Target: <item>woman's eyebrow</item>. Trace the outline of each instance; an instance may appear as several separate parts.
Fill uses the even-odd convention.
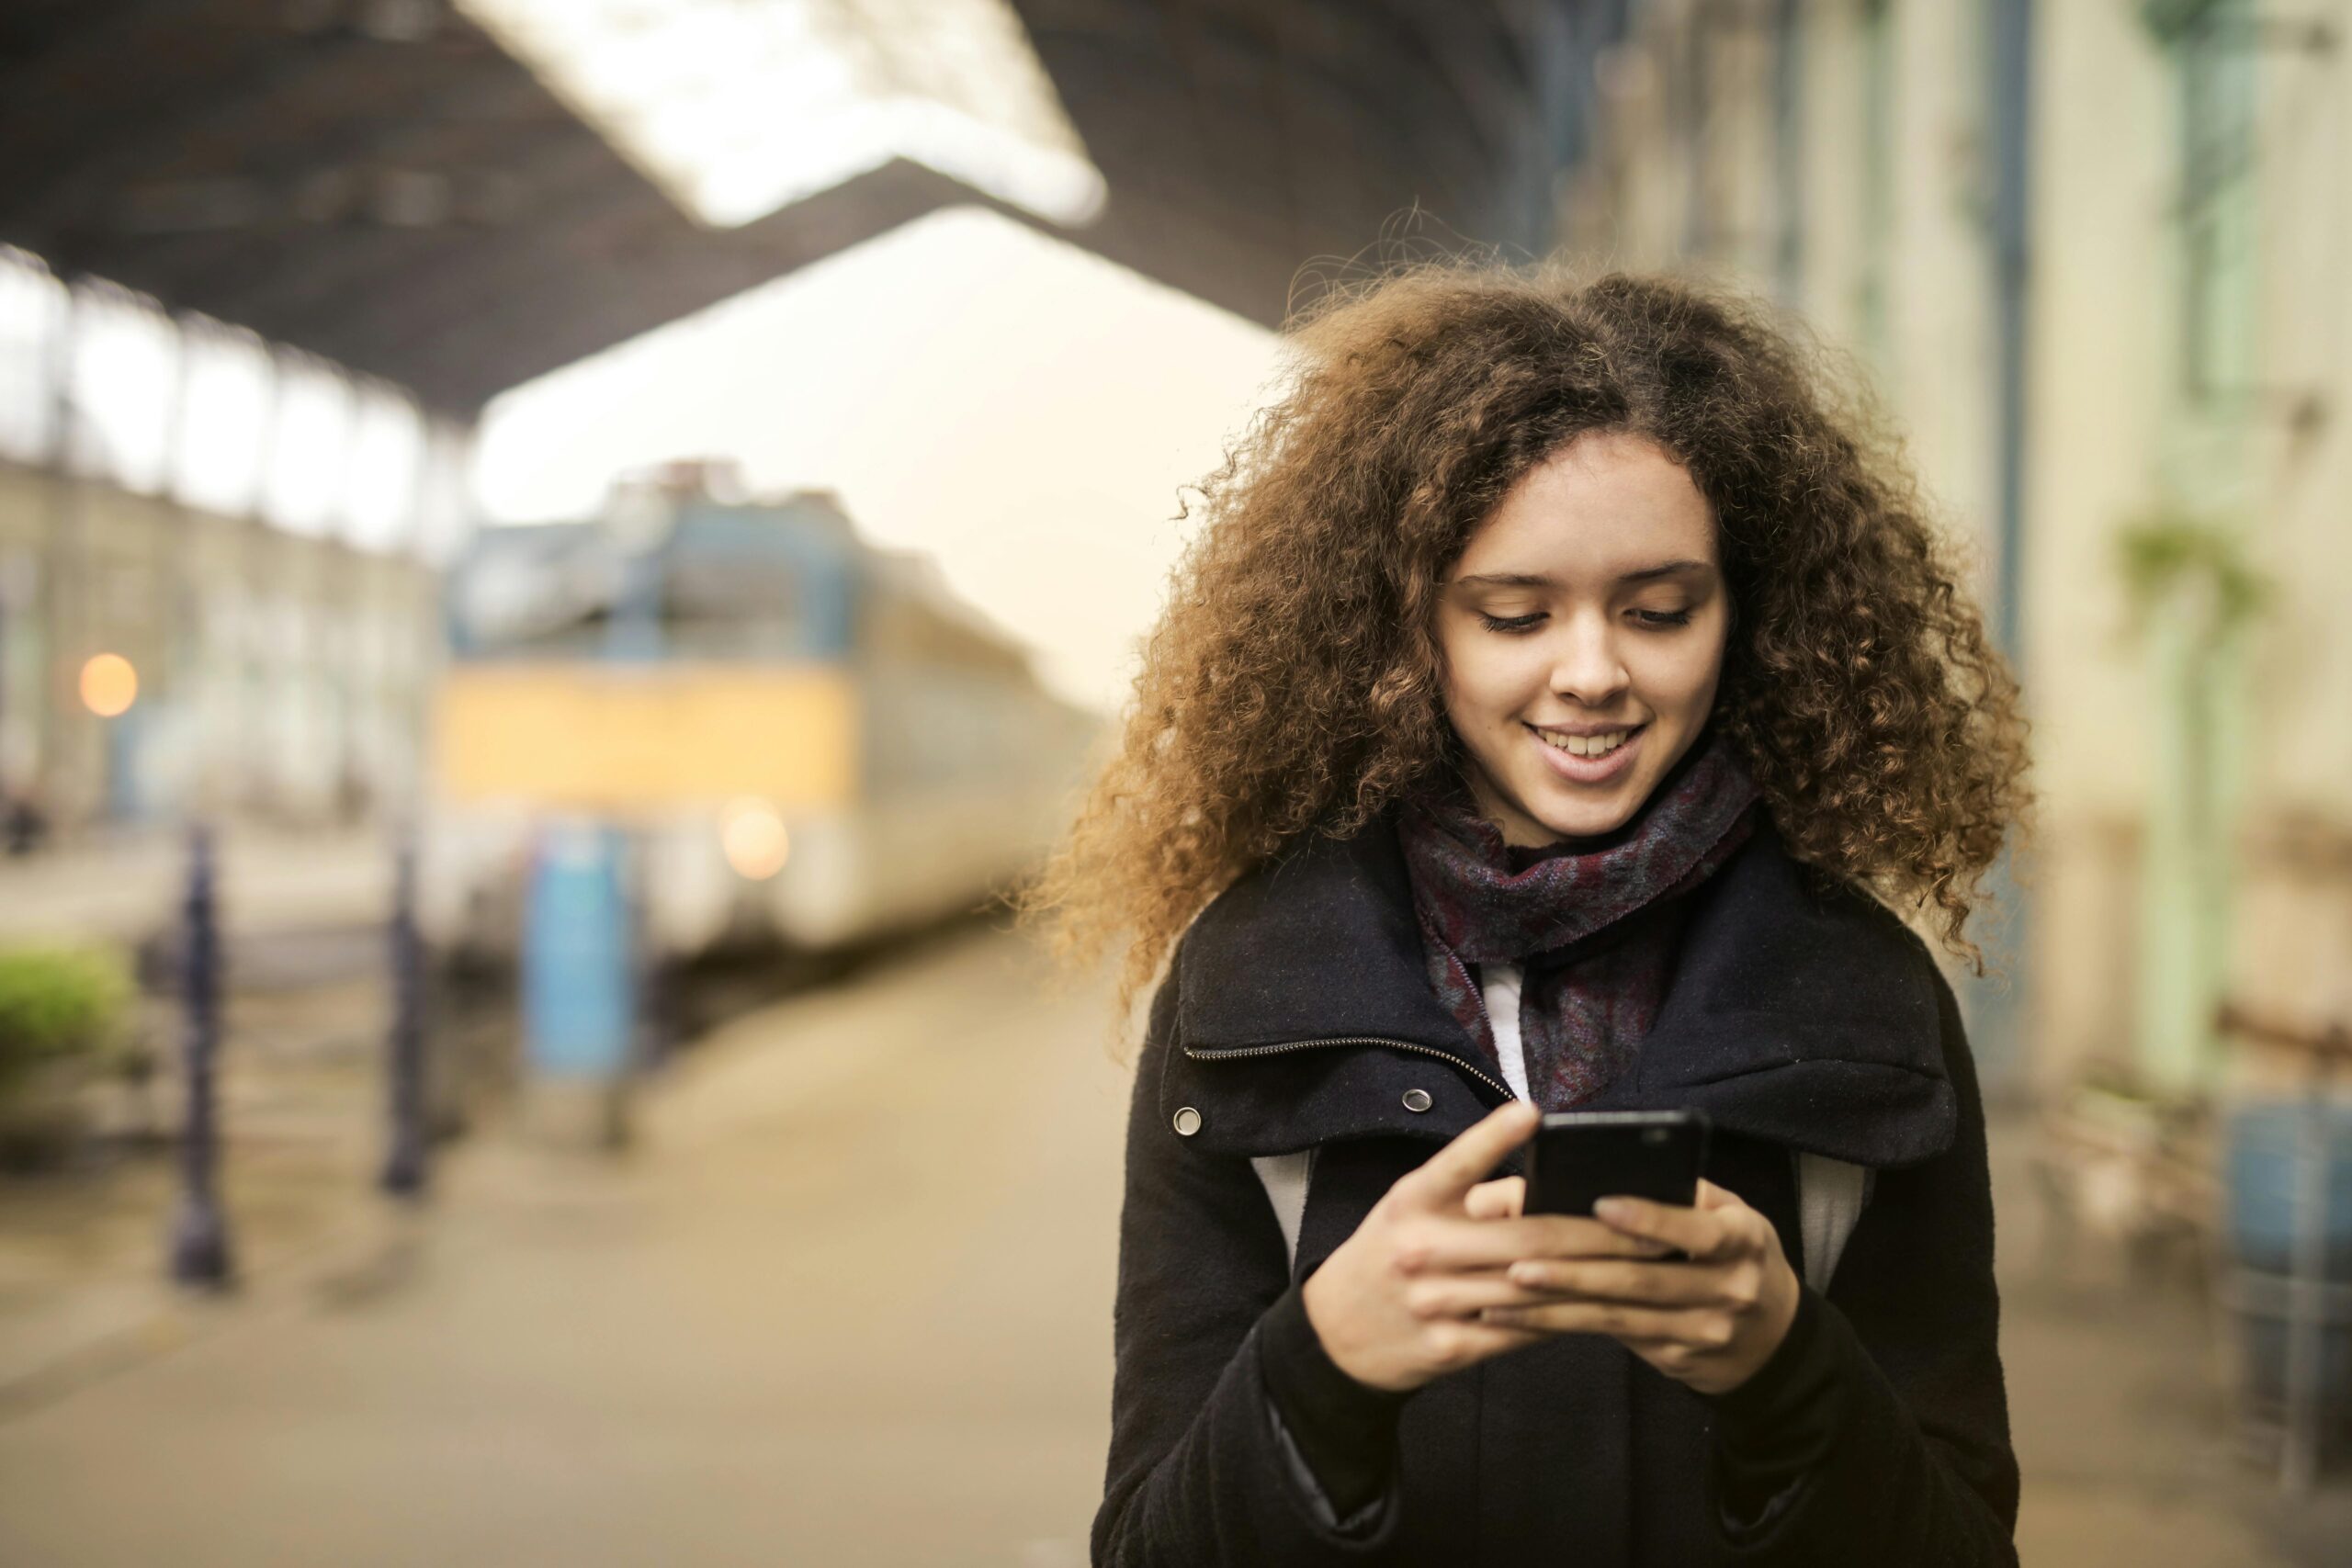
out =
[[[1453,580],[1456,585],[1473,586],[1551,588],[1557,586],[1557,580],[1546,573],[1501,572],[1464,575]],[[1709,572],[1714,570],[1710,563],[1696,559],[1676,559],[1625,572],[1616,580],[1620,585],[1645,582],[1666,577],[1692,572]]]
[[[1461,576],[1452,581],[1458,585],[1512,587],[1555,587],[1555,580],[1547,574],[1538,573],[1487,573]]]
[[[1709,572],[1714,570],[1710,563],[1694,559],[1678,559],[1624,573],[1618,580],[1621,584],[1648,581],[1665,577],[1691,572]]]

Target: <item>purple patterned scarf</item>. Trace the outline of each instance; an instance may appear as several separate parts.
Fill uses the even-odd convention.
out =
[[[1567,1109],[1598,1095],[1624,1066],[1655,1021],[1669,982],[1685,906],[1679,897],[1721,865],[1753,830],[1758,787],[1720,734],[1711,734],[1678,762],[1628,824],[1602,839],[1534,849],[1506,846],[1500,829],[1479,812],[1458,778],[1408,797],[1397,819],[1432,985],[1500,1075],[1499,1054],[1473,964],[1504,962],[1521,965],[1521,1031],[1530,1094],[1543,1111]]]

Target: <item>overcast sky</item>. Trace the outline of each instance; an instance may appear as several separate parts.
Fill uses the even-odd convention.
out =
[[[956,591],[1037,650],[1039,672],[1062,693],[1108,710],[1123,698],[1136,640],[1154,615],[1180,537],[1178,489],[1208,471],[1276,383],[1278,341],[1265,330],[981,208],[943,211],[503,395],[486,412],[479,449],[479,493],[494,520],[535,521],[593,514],[616,471],[683,456],[732,456],[756,491],[831,488],[876,542],[932,552]]]

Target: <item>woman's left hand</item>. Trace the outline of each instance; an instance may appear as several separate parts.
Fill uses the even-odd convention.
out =
[[[1737,1387],[1760,1369],[1783,1340],[1794,1318],[1802,1289],[1770,1222],[1726,1190],[1702,1180],[1692,1208],[1627,1198],[1607,1198],[1596,1206],[1595,1217],[1625,1235],[1666,1243],[1688,1254],[1688,1260],[1582,1259],[1523,1260],[1510,1267],[1510,1282],[1560,1296],[1547,1304],[1484,1310],[1484,1319],[1510,1326],[1565,1333],[1601,1333],[1618,1339],[1650,1366],[1702,1393],[1720,1394]],[[1521,1179],[1507,1178],[1474,1189],[1472,1211],[1516,1214],[1524,1193]]]

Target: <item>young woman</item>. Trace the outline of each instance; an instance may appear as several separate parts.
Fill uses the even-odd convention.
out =
[[[1905,478],[1793,344],[1748,310],[1668,282],[1445,266],[1399,274],[1326,306],[1299,332],[1300,378],[1206,489],[1207,517],[1148,648],[1123,739],[1035,900],[1075,957],[1125,942],[1125,1001],[1157,985],[1133,1094],[1116,1303],[1114,1432],[1092,1555],[1116,1565],[1600,1563],[1974,1564],[2010,1562],[2018,1488],[1999,1364],[1984,1116],[1952,992],[1899,909],[1970,959],[1964,925],[2024,795],[2016,691]],[[1696,1206],[1605,1201],[1594,1218],[1521,1213],[1520,1158],[1543,1110],[1702,1109],[1715,1134]]]

